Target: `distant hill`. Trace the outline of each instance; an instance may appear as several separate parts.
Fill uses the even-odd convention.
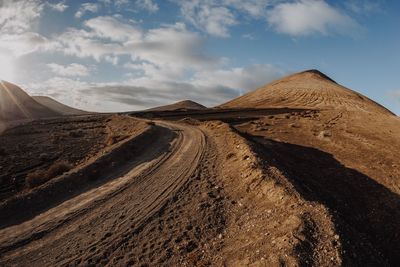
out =
[[[239,97],[219,106],[221,108],[261,108],[278,107],[301,108],[330,109],[359,110],[395,115],[382,106],[366,97],[339,84],[324,74],[317,70],[309,70],[288,76],[265,85],[256,90]]]
[[[41,118],[50,117],[60,116],[59,113],[41,104],[36,101],[19,87],[9,82],[1,81],[0,84],[0,121],[6,122],[11,121],[27,119],[37,119]]]
[[[59,102],[52,98],[45,96],[33,96],[32,98],[39,103],[62,115],[82,115],[90,113],[88,112],[70,107]]]
[[[31,97],[22,89],[16,85],[5,81],[0,81],[0,122],[6,123],[16,121],[30,119],[37,119],[63,116],[88,114],[88,112],[73,108],[63,104],[47,96],[37,96]]]
[[[180,101],[173,104],[157,107],[146,110],[147,111],[165,111],[184,110],[201,110],[206,109],[208,108],[200,104],[190,100],[182,100],[184,101]]]

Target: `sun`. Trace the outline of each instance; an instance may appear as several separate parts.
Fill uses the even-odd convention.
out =
[[[0,80],[3,80],[11,82],[16,82],[14,81],[15,77],[15,62],[12,56],[11,55],[7,55],[3,53],[0,53]]]

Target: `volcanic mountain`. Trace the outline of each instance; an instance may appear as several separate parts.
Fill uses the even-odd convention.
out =
[[[337,83],[326,75],[316,70],[309,70],[282,78],[220,106],[228,109],[243,108],[282,108],[293,111],[283,116],[272,115],[234,125],[235,129],[254,142],[255,146],[269,163],[276,162],[279,169],[283,171],[290,182],[304,198],[320,203],[330,212],[339,236],[343,236],[342,251],[352,251],[356,256],[342,254],[342,266],[377,265],[397,266],[400,262],[400,234],[400,179],[398,150],[400,150],[400,119],[387,109],[370,99]]]
[[[393,114],[390,111],[366,97],[339,84],[324,74],[317,70],[310,70],[297,73],[272,82],[242,96],[232,100],[218,107],[227,108],[263,108],[278,107],[319,109],[363,110],[370,112],[376,112],[384,114]]]
[[[201,110],[206,109],[206,107],[200,104],[190,100],[184,100],[168,105],[162,106],[149,109],[146,111],[168,111],[187,110]]]
[[[41,104],[62,115],[81,115],[88,114],[88,112],[70,107],[59,102],[52,98],[45,96],[33,96],[32,98],[37,102]]]
[[[47,96],[30,96],[22,89],[16,85],[5,81],[0,81],[0,122],[8,122],[27,119],[35,119],[73,115],[83,115],[88,113],[88,112],[76,109],[63,104]]]
[[[0,86],[0,121],[12,121],[26,119],[34,119],[59,116],[59,113],[41,104],[36,101],[19,87],[9,82],[1,81]]]

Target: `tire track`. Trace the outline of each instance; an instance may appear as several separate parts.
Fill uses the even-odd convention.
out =
[[[32,220],[22,224],[4,229],[0,232],[3,255],[0,255],[0,265],[26,265],[31,264],[43,266],[66,265],[72,262],[83,262],[94,257],[106,257],[123,244],[136,229],[163,206],[187,180],[195,170],[205,150],[205,136],[199,129],[190,126],[166,122],[156,122],[160,126],[179,133],[170,150],[158,158],[142,164],[133,169],[129,173],[93,190],[80,195],[75,198],[65,202],[49,211],[49,214],[42,214]],[[54,213],[58,216],[48,216]]]

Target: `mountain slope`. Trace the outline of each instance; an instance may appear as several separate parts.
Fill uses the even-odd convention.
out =
[[[59,113],[37,102],[19,87],[13,84],[1,80],[0,85],[0,121],[11,121],[25,119],[35,119],[49,117],[59,116]]]
[[[43,105],[60,114],[65,115],[81,115],[88,114],[88,112],[70,107],[59,102],[52,98],[45,96],[33,96],[32,98],[37,102]]]
[[[222,108],[258,108],[281,107],[298,108],[325,109],[358,110],[362,110],[370,112],[374,112],[394,115],[389,110],[366,97],[360,94],[342,86],[324,74],[316,70],[309,70],[288,76],[268,84],[254,91],[248,93],[219,106]]]
[[[200,104],[190,100],[184,100],[168,105],[162,106],[149,109],[146,111],[165,111],[184,110],[199,110],[206,109],[206,107]]]

